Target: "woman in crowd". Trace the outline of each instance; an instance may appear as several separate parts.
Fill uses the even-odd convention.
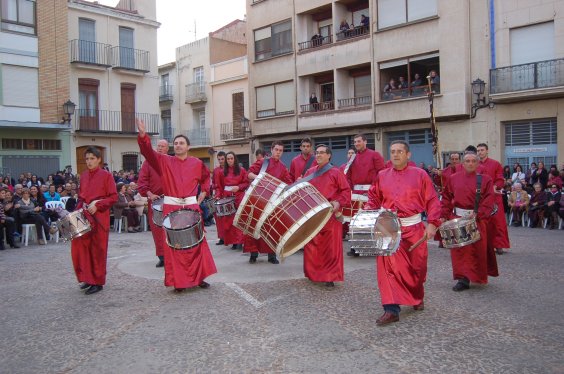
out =
[[[524,172],[523,174],[522,167],[519,165],[518,164],[515,168],[515,172],[512,174],[511,179],[513,184],[519,182],[526,179],[526,176]]]
[[[554,164],[553,166],[549,172],[548,181],[548,186],[550,186],[553,184],[557,185],[558,189],[558,190],[562,190],[563,182],[559,173]]]
[[[542,185],[539,183],[535,183],[533,187],[534,187],[534,191],[531,197],[529,207],[529,217],[530,227],[534,228],[538,226],[540,222],[541,224],[544,217],[544,212],[545,206],[547,202],[547,196],[546,192],[542,189]],[[541,164],[539,163],[539,169]]]
[[[547,186],[548,182],[548,173],[544,166],[544,161],[543,163],[542,161],[538,163],[538,168],[534,171],[532,172],[531,177],[531,184],[540,183],[542,191],[543,190],[545,190]]]
[[[41,181],[39,180],[38,179],[36,175],[32,175],[31,180],[30,179],[27,183],[27,187],[30,188],[32,186],[38,186],[38,187],[42,185]]]
[[[529,196],[527,192],[522,189],[521,183],[517,182],[513,184],[513,190],[509,196],[508,203],[510,210],[513,215],[512,221],[514,226],[520,226],[522,223],[521,218],[523,213],[527,211],[529,204]]]
[[[7,176],[6,175],[3,179],[3,183],[6,188],[11,192],[15,191],[12,185],[9,177]]]
[[[18,209],[21,223],[28,224],[35,224],[38,237],[41,237],[41,230],[44,231],[46,240],[50,240],[50,234],[55,233],[56,229],[55,227],[50,227],[44,217],[41,215],[42,207],[37,205],[31,197],[31,193],[29,188],[24,188],[22,191],[22,197],[14,207]],[[42,238],[38,240],[39,244],[44,245],[47,243]]]
[[[237,208],[241,202],[244,196],[244,192],[249,185],[247,175],[247,171],[243,168],[239,166],[236,155],[232,151],[226,153],[226,161],[223,172],[219,175],[218,186],[217,190],[219,199],[234,196],[235,198],[235,207]],[[233,225],[234,214],[228,216],[224,216],[222,222],[225,232],[223,240],[225,245],[232,244],[232,250],[241,249],[244,241],[244,235],[242,231]]]
[[[113,205],[114,210],[114,214],[115,220],[120,220],[122,216],[126,216],[128,225],[127,230],[129,233],[140,232],[141,230],[140,225],[140,221],[139,216],[135,207],[135,203],[132,198],[127,192],[127,185],[121,182],[117,184],[118,197],[118,201]],[[114,226],[116,223],[114,221]]]
[[[512,176],[511,170],[509,165],[505,165],[503,169],[503,174],[504,180],[510,179]]]

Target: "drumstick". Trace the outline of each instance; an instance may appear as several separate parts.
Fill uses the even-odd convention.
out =
[[[426,240],[426,235],[425,235],[422,237],[407,250],[410,252],[421,244]]]

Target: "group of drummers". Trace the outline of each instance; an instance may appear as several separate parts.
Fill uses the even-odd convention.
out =
[[[178,292],[195,287],[208,288],[207,277],[217,272],[204,232],[199,205],[212,196],[219,241],[215,244],[250,253],[249,262],[256,265],[260,253],[266,254],[269,263],[278,264],[280,260],[303,248],[304,274],[310,280],[331,287],[344,280],[343,233],[349,231],[351,246],[350,256],[367,255],[363,248],[376,247],[377,280],[384,312],[376,322],[381,326],[399,321],[400,305],[411,306],[416,310],[424,310],[424,284],[427,272],[427,240],[433,239],[441,226],[442,245],[451,249],[453,277],[456,281],[453,291],[467,290],[471,283],[486,284],[489,276],[498,276],[495,249],[510,248],[503,209],[495,210],[501,203],[500,189],[504,186],[502,165],[488,157],[486,143],[467,147],[460,164],[453,162],[442,171],[440,195],[427,172],[413,164],[408,142],[395,141],[390,144],[390,160],[386,163],[379,152],[367,148],[367,138],[361,134],[354,136],[354,150],[349,151],[349,161],[338,168],[331,164],[332,148],[323,144],[314,145],[308,137],[301,142],[301,153],[292,160],[289,171],[281,160],[285,145],[279,141],[272,142],[269,158],[257,153],[257,160],[246,170],[240,166],[234,152],[218,153],[219,166],[213,170],[213,185],[211,173],[201,160],[188,155],[189,139],[182,134],[174,138],[174,156],[167,155],[168,146],[164,140],[153,150],[143,122],[137,119],[139,148],[146,160],[140,171],[139,192],[148,197],[151,229],[160,266],[164,265],[164,284]],[[78,209],[84,209],[92,227],[88,234],[74,238],[71,243],[74,268],[81,288],[90,294],[101,291],[105,283],[109,224],[109,208],[117,199],[115,185],[110,174],[100,168],[101,155],[95,147],[86,149],[85,157],[88,170],[81,175]],[[358,219],[361,215],[369,221],[368,234],[359,228]],[[426,214],[427,225],[422,220],[422,213]]]

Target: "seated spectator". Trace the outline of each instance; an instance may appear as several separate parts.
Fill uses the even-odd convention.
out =
[[[546,216],[550,223],[549,229],[553,229],[557,228],[558,222],[558,216],[560,209],[560,203],[562,195],[560,189],[555,183],[549,185],[551,190],[547,194]]]
[[[55,184],[51,184],[48,189],[48,191],[44,193],[45,200],[48,202],[49,201],[60,201],[61,196],[60,195],[60,194],[56,192],[56,189]]]
[[[436,72],[435,70],[431,70],[429,74],[430,79],[431,89],[434,93],[440,93],[440,78]]]
[[[41,230],[44,230],[45,237],[48,241],[51,234],[55,233],[57,229],[54,227],[50,227],[44,217],[41,215],[42,207],[35,204],[31,197],[30,189],[24,188],[22,192],[22,197],[14,207],[18,210],[18,214],[23,224],[35,224],[38,238],[39,238],[38,243],[45,246],[46,242],[41,237]]]
[[[18,248],[20,247],[16,244],[15,235],[16,230],[15,219],[7,214],[9,210],[12,210],[14,204],[6,199],[6,195],[9,191],[5,188],[0,190],[0,250],[4,250],[4,228],[6,232],[6,241],[8,245],[12,248]]]
[[[349,24],[348,23],[345,19],[343,19],[340,24],[339,28],[340,32],[342,32],[345,36],[349,36],[348,35],[350,28]]]
[[[42,183],[38,179],[36,175],[32,175],[30,180],[27,183],[27,187],[30,188],[32,186],[38,186],[38,187],[42,185]]]
[[[519,165],[518,164],[515,168],[515,172],[511,175],[511,179],[513,183],[517,183],[526,178],[525,172],[524,174],[522,171],[522,167]]]
[[[143,214],[148,204],[147,202],[147,198],[140,195],[137,191],[137,187],[135,183],[130,183],[127,188],[127,193],[133,200],[135,204],[134,206],[140,218]]]
[[[117,184],[118,196],[118,201],[113,205],[115,221],[122,218],[122,216],[126,216],[128,226],[127,231],[131,233],[141,231],[140,224],[139,216],[135,207],[135,203],[132,198],[132,197],[127,194],[127,185],[121,182]]]
[[[558,171],[555,168],[549,172],[548,182],[547,185],[550,186],[554,184],[557,185],[558,189],[561,190],[563,185],[563,182]]]
[[[392,77],[389,81],[389,83],[385,85],[383,92],[383,99],[386,100],[390,100],[395,98],[395,96],[393,91],[397,90],[397,86],[395,81]]]
[[[508,203],[510,210],[513,214],[513,226],[519,226],[522,224],[521,219],[523,212],[527,211],[529,204],[529,197],[526,191],[523,190],[521,183],[517,182],[513,184],[513,190],[510,194],[508,199]]]
[[[539,183],[534,183],[534,191],[530,199],[529,209],[528,213],[529,217],[530,227],[534,228],[538,227],[539,223],[541,224],[544,217],[544,212],[547,201],[547,196],[546,192],[542,189],[542,185]]]
[[[32,186],[29,190],[30,190],[31,199],[32,199],[36,206],[41,207],[41,211],[40,213],[43,217],[48,223],[54,221],[58,220],[58,216],[55,212],[47,210],[45,206],[46,200],[44,195],[36,186]]]

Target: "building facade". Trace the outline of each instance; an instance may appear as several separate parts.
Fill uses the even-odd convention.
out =
[[[331,146],[334,150],[333,163],[344,163],[354,134],[366,133],[370,144],[387,158],[390,141],[399,139],[408,140],[412,149],[412,159],[418,163],[434,163],[428,91],[434,92],[433,106],[438,132],[438,151],[443,161],[450,152],[462,151],[468,144],[488,143],[491,157],[507,164],[543,161],[547,164],[564,162],[564,141],[556,136],[564,127],[562,115],[558,110],[564,103],[564,42],[564,0],[526,2],[514,0],[449,1],[445,0],[280,0],[247,0],[250,122],[256,146],[267,147],[273,139],[283,139],[287,145],[284,160],[288,161],[299,152],[300,139],[307,136]],[[484,95],[479,96],[472,94],[472,83],[479,79],[486,83]]]

